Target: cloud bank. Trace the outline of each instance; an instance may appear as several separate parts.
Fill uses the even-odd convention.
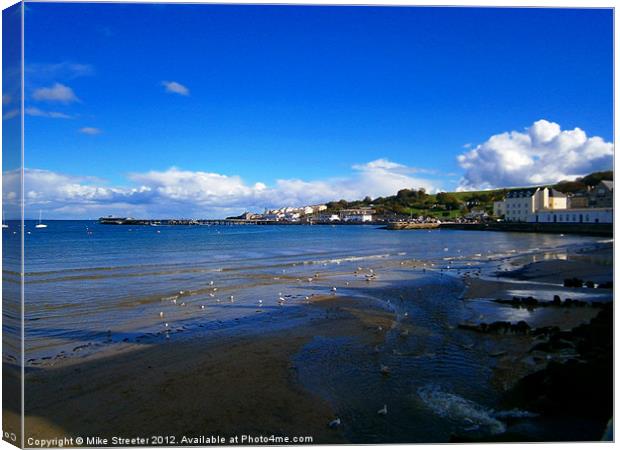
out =
[[[594,171],[611,169],[613,164],[613,145],[596,136],[589,137],[579,127],[572,130],[562,130],[559,124],[545,120],[538,120],[523,132],[515,131],[507,132],[491,136],[487,141],[458,156],[458,162],[465,172],[459,183],[458,190],[472,190],[535,185],[552,183],[585,175]]]
[[[436,191],[439,187],[434,181],[413,176],[418,170],[384,159],[379,159],[368,163],[355,165],[348,176],[322,180],[278,179],[270,186],[263,182],[247,183],[239,176],[200,171],[189,171],[173,167],[163,171],[153,171],[128,174],[129,187],[110,187],[102,180],[90,177],[80,177],[38,169],[25,169],[24,192],[26,215],[33,218],[41,208],[47,218],[94,218],[109,214],[138,217],[187,217],[212,218],[241,213],[246,210],[261,211],[265,208],[305,205],[343,199],[351,200],[360,199],[366,196],[375,197],[395,194],[399,189],[423,187],[429,191]],[[19,171],[9,171],[4,173],[4,200],[14,199],[19,185]]]

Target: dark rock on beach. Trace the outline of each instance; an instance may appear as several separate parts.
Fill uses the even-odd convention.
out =
[[[485,323],[475,324],[458,324],[459,328],[482,333],[493,334],[527,334],[530,330],[530,326],[524,321],[520,321],[514,324],[506,321],[497,321],[489,324]]]
[[[524,409],[555,418],[578,419],[594,425],[589,428],[584,439],[593,440],[601,439],[607,424],[613,413],[613,308],[607,304],[590,323],[579,326],[570,331],[560,331],[546,330],[551,333],[547,342],[537,344],[531,351],[553,352],[568,348],[575,349],[576,357],[564,362],[550,361],[546,367],[519,380],[514,387],[505,394],[503,401],[503,407]]]
[[[575,300],[568,298],[563,301],[561,299],[558,295],[554,295],[553,301],[541,301],[531,296],[525,297],[514,297],[510,300],[506,299],[498,299],[494,300],[495,303],[504,304],[517,308],[524,308],[530,310],[539,307],[548,307],[552,306],[557,307],[584,307],[589,305],[592,306],[600,306],[600,304],[592,302],[591,303],[580,300]]]

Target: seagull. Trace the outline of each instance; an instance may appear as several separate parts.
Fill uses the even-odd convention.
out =
[[[232,295],[230,295],[229,299],[232,304],[234,301],[234,296]]]
[[[331,428],[336,428],[340,426],[341,424],[341,419],[337,417],[337,418],[331,421],[328,425]]]
[[[278,303],[281,307],[285,302],[285,299],[283,297],[279,297]]]
[[[336,292],[337,290],[337,289],[335,286],[331,288],[332,293],[333,292]]]
[[[170,324],[166,323],[164,324],[167,329],[169,326],[169,325]]]
[[[201,305],[201,309],[205,309],[205,305]]]
[[[209,295],[211,298],[215,297],[215,294],[213,293],[209,293]]]
[[[387,405],[384,404],[383,408],[377,411],[377,414],[382,415],[387,415]]]
[[[161,319],[162,317],[163,319],[164,314],[162,310],[159,314]]]
[[[262,300],[258,300],[259,307],[261,307],[263,302]]]
[[[389,375],[390,373],[390,369],[389,367],[385,365],[381,365],[380,370],[380,372],[384,375]]]
[[[214,284],[214,281],[210,281],[209,284],[211,286],[215,285]]]

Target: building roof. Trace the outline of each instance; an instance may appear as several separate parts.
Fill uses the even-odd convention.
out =
[[[506,198],[523,198],[532,197],[538,190],[538,188],[531,188],[529,189],[522,189],[511,191],[507,193]]]
[[[604,180],[599,183],[605,186],[605,187],[611,191],[613,191],[614,182],[612,181]]]

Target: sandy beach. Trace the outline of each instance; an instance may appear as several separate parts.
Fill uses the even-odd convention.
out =
[[[563,279],[577,277],[601,283],[611,280],[611,244],[600,244],[588,249],[562,249],[553,254],[516,254],[501,260],[491,260],[480,269],[412,260],[377,260],[361,271],[323,265],[312,284],[316,293],[293,308],[252,306],[253,318],[194,333],[184,339],[180,328],[178,338],[125,342],[97,351],[40,360],[26,368],[26,438],[97,437],[101,439],[167,436],[170,444],[209,443],[203,439],[230,439],[236,436],[310,438],[314,444],[387,441],[385,436],[393,436],[390,442],[414,442],[544,440],[598,440],[611,413],[604,408],[594,412],[572,408],[564,415],[544,408],[535,401],[540,395],[528,385],[527,376],[539,376],[553,363],[561,375],[575,362],[599,368],[586,383],[599,383],[607,393],[606,363],[592,363],[594,356],[583,356],[583,332],[561,337],[570,343],[560,349],[538,344],[558,341],[555,336],[587,325],[607,310],[601,306],[552,306],[525,308],[493,301],[531,294],[542,302],[551,302],[554,295],[610,304],[613,291],[599,288],[564,288]],[[479,332],[472,327],[499,322],[527,322],[528,332]],[[261,287],[297,282],[292,275],[266,276],[261,277]],[[5,425],[19,416],[15,401],[5,414]],[[342,418],[342,426],[331,428],[327,425],[336,418]],[[457,381],[464,384],[453,392],[445,387]],[[389,401],[388,416],[376,412]],[[416,426],[412,416],[430,421]],[[377,281],[368,282],[368,274],[377,274]],[[16,370],[15,366],[5,362],[5,370]],[[576,406],[584,400],[576,395]],[[596,351],[597,358],[607,350]]]
[[[28,375],[26,434],[40,438],[53,438],[60,435],[81,436],[149,436],[153,435],[194,436],[211,435],[229,437],[239,435],[311,436],[314,443],[332,443],[345,442],[338,430],[330,430],[326,424],[335,417],[326,402],[304,391],[296,382],[296,369],[290,358],[315,335],[357,337],[370,347],[383,341],[383,333],[368,330],[380,326],[387,331],[393,319],[390,314],[352,298],[317,298],[308,316],[293,318],[280,330],[247,336],[226,336],[227,332],[217,333],[209,338],[127,351],[115,356],[98,356],[53,370],[31,371]]]

